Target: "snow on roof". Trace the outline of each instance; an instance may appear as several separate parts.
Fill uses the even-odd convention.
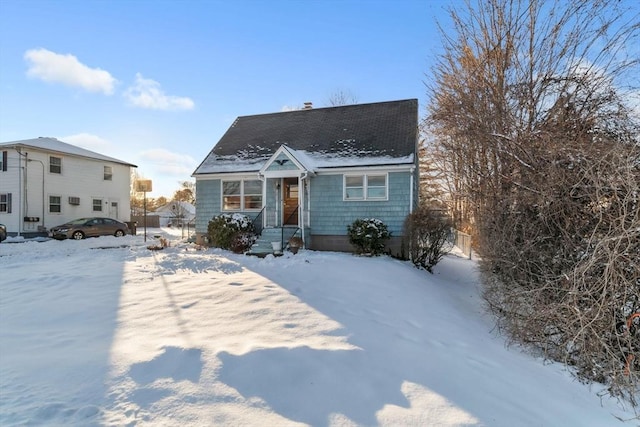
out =
[[[326,154],[311,153],[300,150],[294,150],[289,148],[289,151],[306,167],[308,171],[315,172],[321,169],[330,168],[351,167],[374,166],[396,165],[401,164],[412,165],[414,162],[414,155],[412,154],[402,157],[381,156],[375,157],[346,156]],[[271,156],[267,156],[257,159],[256,158],[246,159],[239,155],[229,155],[227,156],[210,156],[199,166],[194,175],[216,173],[249,172],[258,172]]]
[[[34,138],[34,139],[6,142],[0,143],[0,147],[20,146],[25,147],[31,147],[37,149],[88,158],[98,160],[122,164],[128,166],[137,167],[136,165],[111,157],[104,155],[79,147],[63,142],[55,138],[47,137]]]

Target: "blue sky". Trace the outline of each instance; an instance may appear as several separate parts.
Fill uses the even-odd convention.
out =
[[[327,106],[330,96],[338,91],[350,92],[360,103],[417,98],[424,109],[425,90],[423,82],[439,46],[436,20],[447,21],[446,8],[450,2],[421,0],[237,1],[188,0],[184,1],[80,1],[0,0],[0,142],[49,136],[139,165],[138,174],[155,182],[151,197],[171,196],[196,168],[237,116],[276,112],[298,107],[311,100],[315,107]]]

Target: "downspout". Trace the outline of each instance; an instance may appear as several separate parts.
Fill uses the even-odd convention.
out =
[[[42,227],[45,228],[45,175],[44,164],[41,160],[33,159],[27,159],[27,162],[37,162],[41,164],[42,172],[42,223]]]
[[[306,200],[305,195],[305,190],[307,182],[308,177],[308,173],[306,170],[300,179],[302,190],[300,193],[302,197],[301,205],[300,220],[301,236],[303,244],[302,247],[306,249],[305,232],[305,212],[304,205]]]
[[[19,147],[14,147],[19,156],[18,159],[18,167],[19,177],[18,181],[19,185],[19,192],[18,192],[20,199],[18,205],[18,229],[17,236],[19,237],[21,236],[21,232],[23,225],[22,208],[24,196],[22,193],[23,189],[22,188],[22,159],[23,155],[21,152]]]
[[[410,194],[409,209],[409,213],[412,214],[413,213],[414,201],[413,202],[414,194],[414,179],[415,181],[414,173],[416,168],[417,167],[413,166],[410,169]],[[410,240],[409,238],[409,260],[413,262],[412,255],[411,238]]]
[[[260,181],[262,181],[263,185],[262,186],[262,204],[261,209],[265,209],[262,212],[263,217],[262,220],[262,228],[264,229],[266,225],[267,212],[266,205],[267,200],[266,199],[266,191],[267,193],[266,185],[267,181],[266,177],[262,174],[258,173],[258,177]]]
[[[414,205],[414,178],[415,166],[412,166],[410,170],[410,199],[409,203],[410,203],[409,207],[409,211],[410,215],[413,211]]]

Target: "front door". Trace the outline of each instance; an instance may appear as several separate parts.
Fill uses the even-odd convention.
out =
[[[119,219],[118,216],[118,202],[110,202],[109,207],[109,216],[110,218]]]
[[[298,225],[298,205],[299,201],[298,184],[298,178],[283,178],[283,225]]]

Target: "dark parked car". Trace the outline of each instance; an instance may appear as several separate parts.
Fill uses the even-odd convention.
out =
[[[87,237],[93,237],[109,235],[120,237],[129,233],[127,224],[120,221],[109,218],[97,217],[80,218],[58,226],[51,228],[49,233],[50,237],[57,239],[62,239],[71,238],[77,240],[83,239]]]
[[[1,242],[7,238],[6,226],[2,224],[0,224],[0,242]]]

